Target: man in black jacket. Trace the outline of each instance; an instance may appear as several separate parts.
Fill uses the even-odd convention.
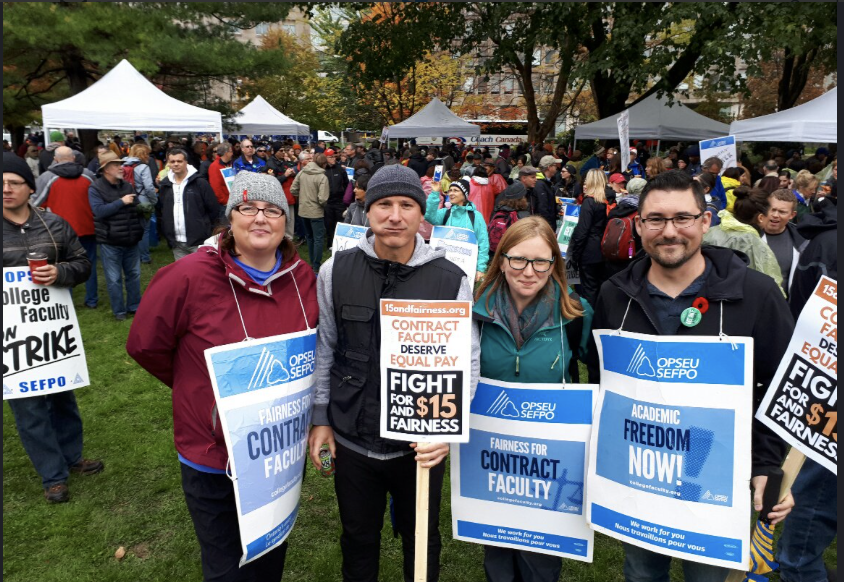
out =
[[[212,234],[213,228],[219,223],[219,204],[213,190],[208,182],[199,176],[197,170],[187,163],[187,153],[182,148],[175,148],[168,152],[167,164],[170,169],[167,177],[161,180],[159,195],[163,204],[161,230],[172,249],[175,261],[195,252],[200,244]]]
[[[557,226],[557,215],[556,196],[559,191],[554,182],[555,178],[558,174],[560,165],[562,160],[551,155],[547,155],[540,158],[538,170],[542,173],[542,178],[538,179],[531,196],[531,206],[534,215],[540,216],[546,220],[553,231],[556,232]]]
[[[792,335],[794,321],[779,289],[772,278],[748,268],[743,256],[731,250],[714,247],[701,247],[703,235],[708,231],[711,219],[701,187],[684,172],[671,171],[659,175],[649,182],[640,196],[636,225],[646,255],[636,258],[628,268],[612,277],[602,285],[595,309],[592,329],[621,329],[625,331],[657,335],[711,335],[748,336],[754,339],[753,369],[754,408],[758,407],[775,373]],[[754,509],[760,510],[768,472],[781,464],[785,454],[786,444],[755,418],[752,427],[752,480]],[[667,579],[671,558],[625,543],[625,577],[630,580]],[[723,580],[728,572],[717,567],[686,561],[684,569],[687,580]],[[681,326],[681,314],[698,296],[707,299],[710,307],[697,326]],[[789,494],[768,516],[774,524],[785,518],[795,503]],[[590,382],[598,382],[601,377],[593,339],[588,363]]]
[[[122,159],[112,152],[108,151],[100,156],[100,177],[89,187],[88,196],[95,223],[95,236],[100,249],[112,311],[117,320],[126,320],[127,313],[133,316],[141,300],[140,279],[140,250],[138,245],[144,233],[143,215],[138,208],[139,204],[133,184],[123,181]],[[123,289],[125,279],[126,297],[124,301]]]
[[[420,152],[417,146],[411,146],[410,151],[410,157],[407,166],[416,172],[420,179],[427,174],[428,164],[425,158]]]
[[[32,270],[33,281],[48,287],[72,287],[86,281],[90,274],[92,266],[74,231],[66,221],[57,215],[37,209],[28,202],[35,188],[35,182],[32,172],[25,161],[11,153],[3,153],[3,268],[27,266],[27,252],[39,251],[47,254],[49,264]],[[70,472],[88,475],[103,471],[103,462],[82,458],[82,424],[74,393],[70,390],[47,395],[10,399],[9,404],[24,448],[42,480],[45,497],[48,502],[68,502],[68,488],[66,483]]]
[[[327,243],[329,248],[332,248],[334,234],[337,224],[343,222],[343,214],[346,210],[346,206],[343,201],[345,192],[349,183],[348,175],[345,169],[337,162],[336,152],[332,149],[327,149],[325,152],[327,163],[325,171],[329,184],[329,198],[324,209],[324,219],[327,236]]]

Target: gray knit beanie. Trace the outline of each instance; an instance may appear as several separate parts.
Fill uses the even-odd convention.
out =
[[[365,200],[365,211],[369,211],[372,204],[380,199],[395,196],[407,196],[417,202],[424,214],[426,210],[427,199],[418,175],[415,171],[400,164],[381,167],[377,170],[368,183]]]
[[[271,175],[246,171],[241,171],[236,176],[232,185],[228,202],[226,207],[225,216],[230,219],[233,209],[237,206],[245,202],[263,201],[274,205],[282,209],[289,218],[289,209],[287,199],[277,178]]]

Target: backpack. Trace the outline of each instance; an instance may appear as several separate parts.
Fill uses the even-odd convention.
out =
[[[610,261],[630,261],[636,253],[636,246],[634,236],[635,229],[634,222],[638,212],[635,212],[626,216],[609,218],[601,241],[601,252],[604,259]]]
[[[506,230],[510,225],[518,220],[518,213],[514,210],[507,211],[502,209],[495,212],[492,216],[489,223],[488,228],[489,249],[491,254],[495,252],[500,241]]]
[[[135,180],[134,169],[140,164],[138,163],[128,165],[122,165],[123,175],[123,180],[131,184],[134,190],[135,188]]]

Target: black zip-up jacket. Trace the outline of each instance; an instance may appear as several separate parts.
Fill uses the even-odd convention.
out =
[[[567,254],[577,264],[594,264],[603,262],[603,256],[601,252],[601,243],[607,222],[606,204],[596,202],[592,196],[584,196],[577,225],[572,235]]]
[[[183,209],[185,217],[185,223],[187,246],[197,246],[206,240],[212,233],[213,229],[219,222],[220,205],[209,183],[196,172],[187,177],[183,183]],[[168,176],[161,180],[159,190],[159,197],[163,200],[162,223],[161,228],[164,236],[172,248],[176,244],[175,235],[175,220],[173,215],[174,203],[173,185]]]
[[[838,246],[837,231],[837,205],[827,205],[819,212],[809,215],[805,215],[802,222],[796,227],[799,235],[810,241],[802,250],[798,264],[792,267],[795,271],[790,291],[789,302],[793,316],[797,318],[813,292],[820,278],[825,275],[837,281],[837,250]]]
[[[552,230],[556,232],[557,215],[556,206],[556,188],[549,179],[538,180],[530,194],[531,210],[533,215],[543,217],[548,223]]]
[[[745,256],[741,253],[718,247],[702,246],[703,256],[711,262],[712,268],[699,294],[709,301],[709,308],[697,326],[690,328],[680,326],[677,336],[718,336],[723,319],[723,331],[726,335],[752,337],[754,341],[753,368],[753,397],[755,413],[785,353],[794,329],[794,321],[780,289],[771,277],[748,268]],[[662,336],[650,301],[646,277],[651,264],[650,256],[644,255],[635,259],[629,267],[611,278],[602,285],[595,308],[592,329],[619,329],[624,320],[623,331]],[[752,429],[752,476],[767,475],[771,468],[780,466],[785,456],[787,444],[754,417]],[[590,383],[599,381],[600,373],[594,337],[586,360]],[[723,318],[720,311],[723,305]]]
[[[343,198],[349,182],[348,175],[345,169],[338,162],[334,166],[326,165],[325,169],[325,173],[328,179],[329,185],[329,198],[327,204],[343,206]]]
[[[426,175],[428,167],[428,163],[425,157],[418,153],[410,156],[407,167],[408,167],[414,170],[420,178]]]
[[[3,223],[3,267],[20,267],[29,265],[26,258],[27,253],[38,251],[46,253],[48,257],[48,263],[56,265],[58,273],[55,285],[59,287],[73,287],[88,280],[92,267],[86,253],[71,226],[60,216],[30,205],[30,217],[23,225],[17,225],[4,218]]]

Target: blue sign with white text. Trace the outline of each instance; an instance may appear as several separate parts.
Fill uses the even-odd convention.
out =
[[[617,335],[602,335],[603,353],[613,355],[604,361],[604,369],[633,378],[667,383],[688,384],[707,384],[730,385],[740,387],[744,385],[744,371],[745,349],[744,343],[734,346],[728,341],[706,343],[703,350],[701,344],[685,342],[654,342]]]
[[[592,424],[592,392],[588,390],[566,389],[519,389],[512,387],[502,387],[484,383],[480,380],[471,404],[471,413],[508,420],[560,424]]]
[[[316,348],[316,335],[313,334],[270,343],[245,347],[241,349],[214,353],[211,357],[217,377],[217,382],[221,398],[226,398],[249,392],[282,386],[308,377],[314,372]]]
[[[735,414],[732,410],[660,405],[633,399],[607,391],[600,416],[600,431],[597,444],[596,471],[598,475],[628,487],[680,500],[732,507],[734,432]]]
[[[470,442],[460,446],[461,493],[464,497],[573,514],[583,514],[583,490],[585,466],[585,443],[512,436],[472,429]]]
[[[456,228],[445,226],[434,226],[431,237],[449,241],[453,241],[466,243],[477,244],[477,239],[474,231],[464,228]]]

